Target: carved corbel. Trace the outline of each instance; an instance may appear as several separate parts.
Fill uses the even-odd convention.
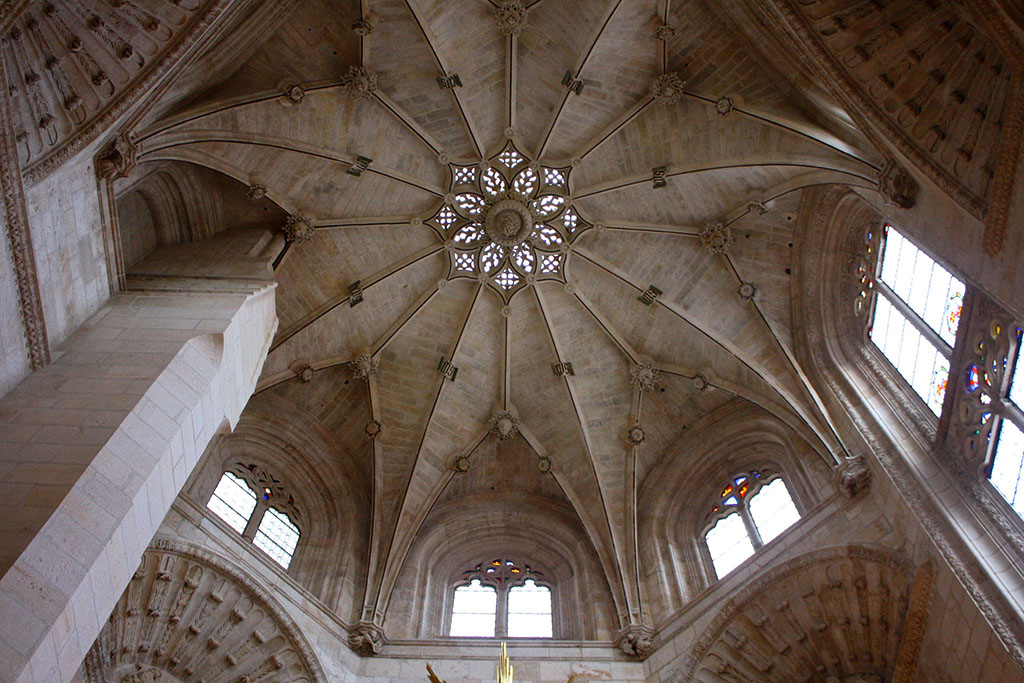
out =
[[[359,621],[349,633],[348,643],[351,648],[357,652],[365,656],[370,656],[378,654],[381,652],[386,641],[384,633],[381,627],[372,622],[366,621]]]
[[[111,181],[126,177],[136,164],[137,147],[132,143],[127,134],[120,133],[100,151],[96,158],[95,165],[97,175],[102,178]]]
[[[871,471],[863,456],[855,455],[844,459],[836,468],[835,479],[837,486],[847,497],[852,498],[869,488],[871,477]]]
[[[888,159],[878,177],[878,190],[885,202],[906,209],[912,208],[915,204],[919,186],[912,176],[900,165],[893,159]]]
[[[642,624],[631,624],[620,631],[616,642],[622,652],[641,661],[647,658],[654,650],[654,630]]]

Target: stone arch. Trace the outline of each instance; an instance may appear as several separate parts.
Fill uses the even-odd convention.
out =
[[[120,683],[142,681],[183,681],[211,680],[229,672],[232,679],[322,683],[327,681],[319,662],[297,626],[271,594],[232,563],[215,554],[186,543],[157,538],[146,551],[132,579],[87,656],[83,668],[87,683]]]
[[[363,588],[359,578],[365,575],[365,562],[369,531],[369,483],[356,463],[316,421],[279,398],[268,394],[254,398],[233,433],[220,439],[196,470],[186,490],[199,503],[205,506],[224,471],[236,462],[253,462],[270,468],[296,495],[296,503],[303,511],[302,533],[288,574],[342,614],[356,611],[355,605]]]
[[[666,600],[648,600],[644,603],[660,606],[667,614],[682,607],[686,600],[717,580],[704,557],[700,528],[705,515],[721,484],[735,473],[753,468],[771,467],[782,475],[798,509],[803,515],[831,493],[830,468],[800,435],[776,417],[747,401],[735,400],[724,404],[698,421],[675,446],[650,472],[641,485],[638,500],[641,565],[648,568],[640,584],[648,594],[665,596]]]
[[[773,567],[732,597],[715,615],[693,642],[692,648],[683,661],[680,680],[714,683],[739,680],[778,681],[815,680],[830,676],[843,680],[859,676],[864,680],[892,680],[903,641],[919,640],[923,623],[918,612],[926,609],[933,574],[930,562],[917,569],[909,560],[885,550],[858,544],[815,550]],[[914,662],[901,662],[901,666],[912,666]]]
[[[422,528],[400,572],[387,615],[386,629],[390,637],[429,637],[446,636],[453,589],[460,581],[464,573],[484,557],[506,555],[525,562],[544,574],[545,584],[551,588],[555,639],[612,639],[616,630],[616,616],[611,594],[597,557],[571,507],[547,497],[523,492],[503,495],[500,502],[485,494],[465,496],[436,506]],[[415,606],[405,614],[395,608],[399,604]],[[516,510],[529,510],[529,514],[516,515]]]

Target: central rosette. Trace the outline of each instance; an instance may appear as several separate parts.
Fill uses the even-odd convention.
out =
[[[582,219],[571,204],[569,192],[569,168],[547,167],[528,160],[509,142],[498,155],[473,165],[451,164],[451,185],[443,205],[433,216],[424,222],[435,230],[444,241],[449,258],[449,278],[474,277],[495,287],[507,302],[516,290],[539,279],[554,279],[564,282],[563,267],[572,243],[591,225]]]
[[[513,199],[504,199],[487,210],[484,226],[487,235],[493,242],[506,247],[512,247],[523,243],[530,235],[534,227],[534,219],[529,208],[520,201]]]

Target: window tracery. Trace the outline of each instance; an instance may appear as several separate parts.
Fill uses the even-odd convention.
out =
[[[951,359],[966,289],[964,284],[914,245],[888,223],[879,230],[869,227],[864,240],[864,249],[857,265],[858,292],[854,311],[865,320],[867,336],[935,414],[940,415],[948,383]]]
[[[301,533],[295,521],[301,522],[301,515],[292,496],[278,478],[258,464],[236,462],[226,469],[207,504],[208,508],[241,535],[270,556],[278,564],[287,569],[293,556]]]
[[[733,476],[721,490],[716,501],[705,518],[704,539],[716,576],[722,578],[742,563],[764,545],[774,539],[800,519],[800,514],[785,483],[779,474],[769,469],[753,469]]]
[[[471,569],[464,572],[461,580],[454,590],[449,635],[455,637],[552,637],[553,626],[551,590],[543,574],[534,570],[530,565],[506,558],[496,558],[476,565]]]
[[[1024,333],[1022,326],[1006,316],[983,310],[967,334],[963,368],[960,374],[961,389],[957,404],[957,418],[963,433],[965,452],[1018,515],[1024,516],[1024,487],[1022,483],[1022,468],[1024,464],[1024,392],[1024,380],[1015,377]]]
[[[572,205],[568,185],[571,168],[545,167],[530,161],[509,142],[499,154],[476,165],[451,165],[452,175],[450,190],[442,207],[425,222],[436,230],[446,242],[450,259],[450,277],[476,277],[491,284],[508,301],[517,289],[538,279],[564,279],[562,271],[569,245],[590,226]]]

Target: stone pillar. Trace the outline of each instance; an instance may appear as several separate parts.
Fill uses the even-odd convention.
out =
[[[0,681],[70,681],[138,565],[140,557],[213,435],[233,427],[253,390],[277,325],[274,287],[269,280],[177,277],[147,282],[147,291],[117,294],[68,340],[51,364],[29,376],[0,401],[0,481],[5,482],[0,511]]]

